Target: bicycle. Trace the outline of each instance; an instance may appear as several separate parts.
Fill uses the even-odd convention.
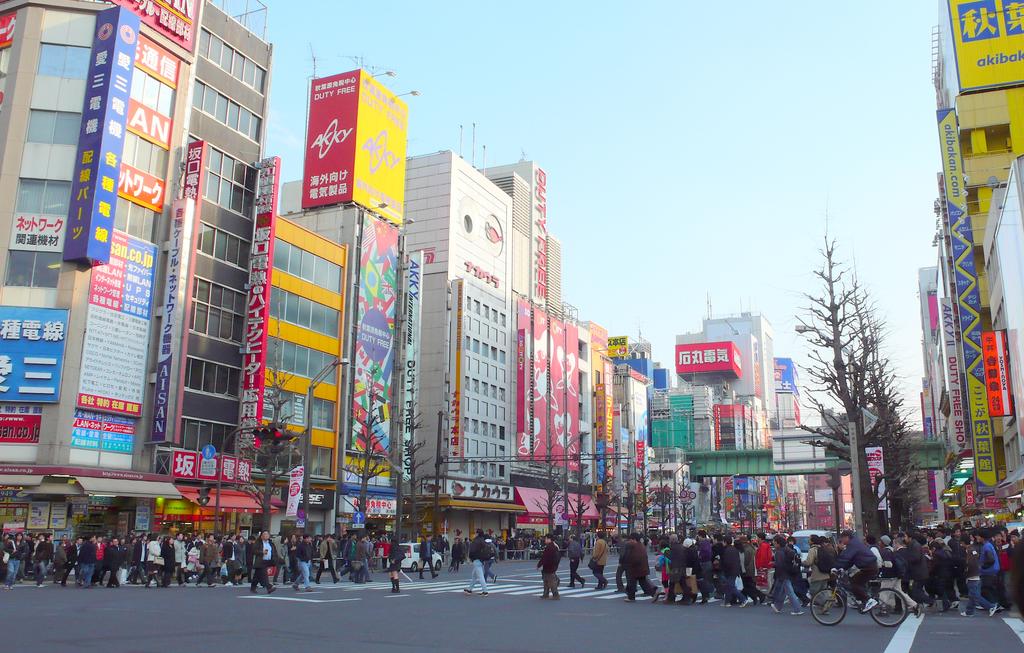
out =
[[[834,569],[829,587],[816,592],[811,599],[810,607],[812,616],[820,625],[835,626],[842,622],[847,613],[848,607],[853,599],[848,571]],[[869,597],[874,599],[878,602],[869,612],[872,619],[882,627],[897,627],[907,618],[909,611],[903,597],[893,589],[880,589],[875,581],[868,584]]]

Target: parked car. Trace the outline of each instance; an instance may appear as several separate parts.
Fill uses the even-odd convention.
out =
[[[405,554],[405,556],[401,563],[401,569],[404,571],[418,572],[423,561],[420,560],[419,551],[420,543],[406,542],[400,544]],[[432,558],[431,562],[435,572],[440,572],[442,565],[442,556],[436,552],[432,552]]]

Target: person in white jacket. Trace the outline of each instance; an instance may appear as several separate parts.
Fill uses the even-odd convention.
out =
[[[157,577],[162,574],[163,566],[167,561],[162,560],[160,542],[155,534],[150,534],[147,546],[147,580],[146,587],[149,588],[151,583],[155,586],[159,587],[160,583]]]

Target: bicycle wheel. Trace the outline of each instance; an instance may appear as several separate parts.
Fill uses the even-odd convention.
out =
[[[847,611],[847,599],[841,591],[829,589],[823,589],[814,594],[811,600],[810,607],[812,616],[820,625],[831,626],[839,624],[845,618]]]
[[[870,612],[872,619],[881,626],[888,627],[897,627],[906,619],[909,612],[905,601],[901,595],[893,590],[889,589],[883,589],[878,592],[876,599],[878,603]]]

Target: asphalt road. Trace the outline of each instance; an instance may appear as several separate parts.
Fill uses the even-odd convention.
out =
[[[470,574],[465,566],[457,576],[444,572],[436,579],[402,581],[403,594],[391,595],[386,573],[374,572],[371,585],[326,582],[307,594],[281,585],[273,595],[252,595],[247,587],[145,589],[140,587],[82,589],[23,585],[12,592],[0,592],[0,611],[4,644],[13,650],[136,652],[179,650],[215,650],[223,653],[348,648],[391,653],[466,651],[508,652],[668,650],[695,647],[706,650],[777,651],[843,651],[899,653],[962,653],[969,650],[1024,651],[1024,622],[1017,618],[929,614],[920,620],[911,618],[897,630],[878,627],[869,617],[851,613],[843,623],[830,629],[817,624],[808,616],[777,615],[767,608],[723,608],[721,602],[702,606],[670,606],[642,601],[628,605],[614,592],[596,593],[589,582],[583,590],[569,591],[567,563],[561,569],[563,598],[557,602],[539,600],[540,580],[531,563],[500,563],[496,569],[500,579],[487,596],[467,596],[461,591]]]

